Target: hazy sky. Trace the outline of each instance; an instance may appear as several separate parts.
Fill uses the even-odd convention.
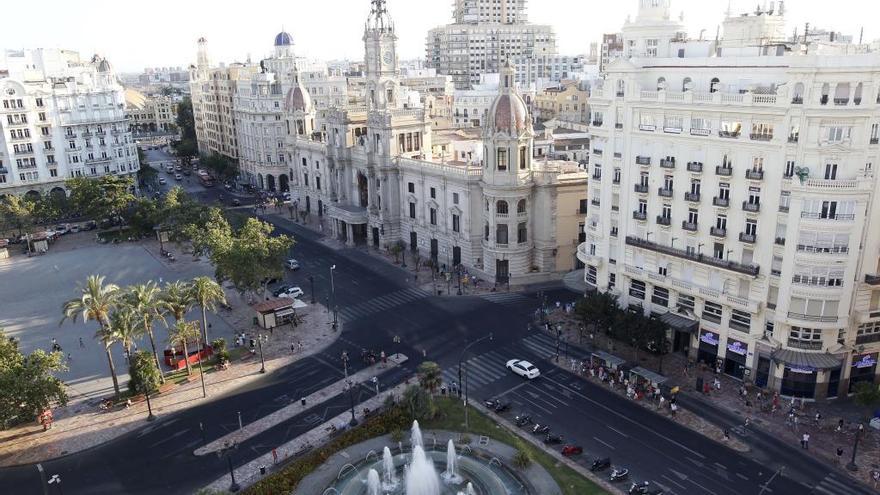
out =
[[[370,0],[152,0],[145,2],[110,0],[40,0],[36,2],[4,1],[0,10],[5,21],[0,34],[0,49],[51,47],[75,49],[86,55],[102,53],[121,71],[138,71],[145,67],[162,66],[185,66],[195,61],[196,40],[201,36],[207,37],[213,61],[243,60],[250,54],[255,61],[270,53],[274,36],[282,27],[293,35],[298,55],[325,59],[362,58],[363,23],[369,11]],[[551,24],[556,32],[560,52],[564,54],[587,53],[590,41],[598,41],[602,33],[618,31],[628,14],[635,15],[637,0],[529,0],[528,11],[531,22]],[[864,23],[866,41],[880,36],[880,0],[790,0],[785,2],[789,34],[797,26],[800,33],[805,23],[853,35],[856,39]],[[451,22],[452,0],[386,0],[400,36],[398,48],[403,58],[424,58],[424,40],[429,28]],[[728,5],[728,0],[673,0],[673,12],[685,12],[685,23],[691,36],[696,37],[705,28],[707,37],[713,37]],[[731,0],[732,12],[739,13],[769,2],[764,0]]]

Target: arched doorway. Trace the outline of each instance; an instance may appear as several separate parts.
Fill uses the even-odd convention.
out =
[[[34,190],[29,190],[24,196],[27,200],[35,201],[39,200],[41,195],[38,191]]]
[[[61,187],[57,186],[53,188],[52,188],[50,192],[51,195],[54,196],[66,197],[67,195],[66,191]]]
[[[264,181],[262,174],[258,174],[257,176],[258,182],[258,186],[261,190],[265,188]]]
[[[289,180],[287,175],[282,173],[279,177],[279,188],[280,192],[289,192]]]
[[[359,172],[357,177],[358,185],[359,203],[361,207],[368,207],[368,179],[364,174]]]
[[[311,212],[311,209],[310,196],[306,196],[306,205],[305,203],[306,212],[309,213]]]
[[[275,178],[273,175],[269,174],[266,177],[267,185],[267,189],[271,192],[275,192],[276,189]]]

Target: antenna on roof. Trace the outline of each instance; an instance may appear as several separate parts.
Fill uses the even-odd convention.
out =
[[[861,27],[860,29],[859,44],[861,45],[863,42],[864,27]]]

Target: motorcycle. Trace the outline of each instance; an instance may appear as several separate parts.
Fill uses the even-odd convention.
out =
[[[611,464],[611,459],[606,457],[607,458],[598,458],[594,459],[590,467],[590,471],[600,471],[609,468]]]
[[[583,448],[580,446],[571,445],[567,445],[562,447],[561,453],[565,456],[569,456],[578,455],[583,453]]]
[[[515,417],[515,423],[516,425],[521,427],[532,423],[532,419],[530,415],[526,414],[522,414]]]
[[[501,402],[500,401],[496,399],[489,399],[484,401],[484,405],[489,409],[493,409],[497,406],[495,405]]]
[[[633,482],[628,492],[630,494],[638,494],[643,495],[648,493],[649,482],[645,481],[646,482],[640,483]]]
[[[610,477],[610,481],[613,482],[621,481],[627,478],[629,473],[628,469],[624,468],[614,468],[611,473]]]
[[[545,425],[535,424],[535,425],[531,431],[535,434],[544,434],[549,433],[550,429],[549,425]]]
[[[499,400],[497,400],[493,408],[494,412],[499,413],[506,411],[510,406],[509,403],[505,403]]]
[[[543,442],[546,444],[557,444],[562,443],[563,439],[564,438],[560,435],[553,435],[549,433],[547,433],[544,438]]]

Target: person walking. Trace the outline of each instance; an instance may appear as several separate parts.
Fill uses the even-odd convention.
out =
[[[84,342],[82,338],[83,337],[79,337],[79,345],[81,349],[84,349],[85,347]]]
[[[802,437],[801,444],[803,449],[808,449],[809,441],[810,437],[809,433],[804,433]]]
[[[839,447],[838,447],[836,451],[836,457],[838,466],[840,464],[841,464],[842,461],[841,460],[844,452],[843,448]]]

